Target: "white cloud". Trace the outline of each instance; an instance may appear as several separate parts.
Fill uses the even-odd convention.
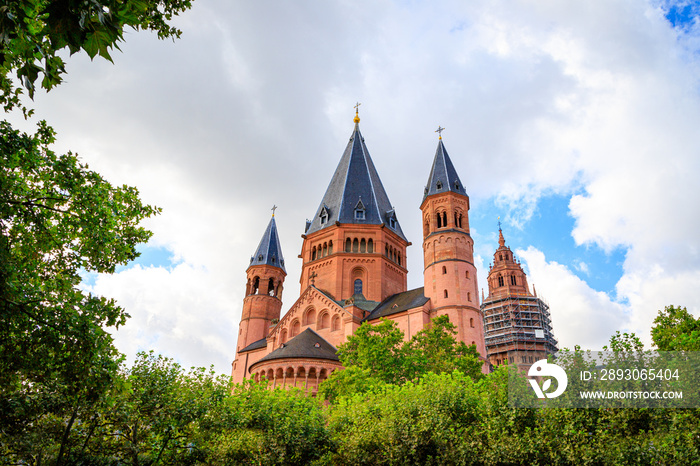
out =
[[[113,298],[132,316],[124,326],[112,332],[117,347],[126,354],[128,363],[133,362],[136,352],[154,349],[174,358],[185,367],[207,367],[213,364],[219,373],[229,373],[235,345],[231,335],[237,335],[238,317],[230,305],[243,299],[230,289],[222,288],[220,282],[204,269],[181,264],[169,270],[162,267],[142,267],[138,265],[115,275],[100,275],[93,286],[87,289],[92,293]]]
[[[554,333],[559,342],[559,347],[572,349],[576,345],[593,350],[602,349],[616,329],[623,329],[628,325],[627,308],[611,300],[607,294],[593,289],[565,266],[553,261],[547,262],[544,253],[530,246],[527,250],[516,250],[517,255],[526,263],[530,286],[534,286],[538,295],[549,305]]]

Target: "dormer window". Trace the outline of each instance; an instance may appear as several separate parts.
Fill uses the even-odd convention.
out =
[[[320,215],[319,213],[320,221],[321,225],[324,225],[328,223],[329,216],[329,212],[325,205],[321,210]]]
[[[366,212],[365,207],[361,200],[361,198],[356,205],[354,211],[354,216],[355,220],[365,220],[366,216]]]
[[[396,216],[393,208],[392,210],[388,211],[386,217],[387,218],[389,227],[393,229],[396,229],[397,224],[396,220]]]
[[[457,181],[455,181],[454,186],[456,190],[459,190],[460,188],[459,182]]]
[[[263,261],[264,256],[261,254],[258,256],[258,261],[261,261],[259,262]]]
[[[436,188],[439,190],[442,189],[442,182],[438,180],[436,184]]]

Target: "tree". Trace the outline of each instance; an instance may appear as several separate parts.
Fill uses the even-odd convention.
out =
[[[456,329],[447,316],[440,316],[432,319],[431,326],[420,331],[408,341],[404,341],[404,335],[395,322],[390,320],[384,320],[378,324],[363,323],[354,334],[349,337],[346,343],[339,345],[338,356],[345,369],[341,371],[335,371],[319,388],[319,396],[333,402],[356,393],[365,393],[383,389],[388,384],[403,384],[409,381],[414,381],[431,372],[437,374],[460,372],[476,380],[480,378],[482,363],[474,345],[470,346],[455,340]]]
[[[479,354],[474,345],[467,345],[463,342],[457,342],[455,337],[457,333],[455,325],[450,322],[448,316],[444,315],[432,319],[430,326],[417,333],[411,340],[411,347],[419,355],[421,367],[420,373],[432,372],[437,374],[444,373],[451,373],[456,370],[468,375],[476,380],[482,376],[481,369],[483,364],[479,359]]]
[[[7,122],[0,122],[0,151],[2,155],[0,174],[0,376],[0,415],[15,434],[40,425],[39,418],[48,412],[67,416],[66,431],[70,430],[84,405],[95,402],[109,386],[119,364],[119,356],[105,327],[121,326],[129,315],[113,301],[88,294],[78,288],[83,271],[112,273],[118,264],[124,264],[138,256],[135,245],[147,241],[152,234],[138,225],[142,219],[157,213],[158,209],[141,203],[136,188],[113,186],[71,154],[58,155],[50,149],[55,133],[42,122],[36,135],[28,135],[12,129]]]
[[[155,31],[161,39],[169,37],[178,38],[182,32],[168,24],[172,17],[190,8],[190,0],[31,0],[0,0],[0,88],[3,92],[1,101],[7,111],[20,104],[21,89],[16,88],[12,80],[13,71],[32,99],[38,78],[43,75],[40,86],[49,91],[62,82],[62,76],[65,72],[65,63],[58,52],[67,48],[71,55],[83,50],[92,58],[98,55],[112,62],[109,50],[118,47],[118,42],[122,41],[125,27]]]
[[[110,272],[138,256],[135,245],[147,241],[151,233],[138,226],[141,220],[157,213],[158,209],[140,202],[136,188],[113,186],[72,154],[56,155],[50,148],[56,134],[41,120],[35,135],[17,132],[7,121],[0,122],[0,360],[0,458],[17,458],[25,462],[41,462],[48,457],[62,463],[72,430],[100,402],[117,374],[120,358],[105,328],[121,326],[129,315],[112,300],[89,295],[79,288],[81,272]],[[22,89],[13,82],[13,73],[33,98],[37,79],[41,78],[41,86],[49,91],[60,83],[66,67],[58,52],[65,49],[72,54],[84,50],[90,57],[101,56],[110,60],[109,50],[118,47],[126,27],[156,31],[160,38],[179,36],[180,32],[167,23],[173,16],[190,7],[190,0],[12,0],[0,0],[0,100],[6,112],[19,107],[26,117],[33,112],[21,102]]]
[[[654,325],[651,330],[652,339],[655,346],[662,351],[700,351],[700,318],[696,319],[688,312],[686,308],[676,307],[671,305],[660,311],[654,321]]]
[[[344,367],[356,366],[362,369],[368,370],[371,376],[386,383],[397,383],[414,377],[414,367],[409,362],[411,356],[410,347],[404,343],[404,335],[395,322],[385,319],[381,323],[374,325],[366,322],[361,325],[354,334],[348,337],[348,341],[338,346],[338,356]]]

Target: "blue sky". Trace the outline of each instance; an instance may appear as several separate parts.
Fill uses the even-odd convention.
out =
[[[129,31],[114,64],[77,54],[68,60],[68,80],[53,92],[36,96],[37,117],[45,118],[58,130],[57,150],[71,150],[114,183],[137,186],[144,201],[163,207],[163,213],[144,224],[155,233],[138,260],[112,275],[86,276],[86,290],[116,299],[132,317],[115,335],[116,345],[132,359],[137,350],[150,348],[179,360],[183,365],[214,366],[228,373],[235,349],[248,261],[266,227],[273,203],[287,267],[283,313],[299,294],[300,252],[304,220],[314,214],[353,128],[354,104],[360,100],[361,131],[404,231],[413,245],[408,249],[409,288],[422,286],[420,203],[437,142],[436,127],[444,126],[443,141],[471,198],[470,223],[474,239],[480,286],[485,286],[488,265],[496,248],[499,216],[507,243],[521,260],[537,290],[550,304],[555,333],[562,346],[602,347],[616,330],[635,331],[648,343],[652,318],[667,304],[683,305],[698,316],[700,300],[695,290],[700,282],[700,190],[696,181],[700,172],[700,32],[698,3],[632,0],[543,1],[337,2],[239,2],[195,0],[193,9],[175,21],[184,32],[181,40],[164,43],[149,33]]]

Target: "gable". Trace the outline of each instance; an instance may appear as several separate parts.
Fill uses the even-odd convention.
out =
[[[328,332],[343,332],[343,316],[349,313],[329,297],[313,286],[309,286],[301,295],[279,322],[270,332],[267,338],[268,342],[272,340],[272,348],[276,349],[281,345],[301,333],[306,329],[310,329],[322,335]]]

